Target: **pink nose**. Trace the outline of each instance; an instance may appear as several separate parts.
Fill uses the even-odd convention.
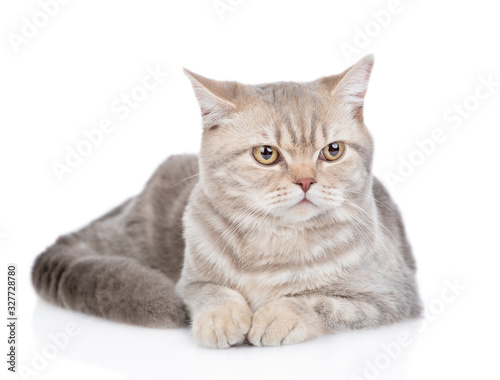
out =
[[[296,181],[296,184],[300,184],[305,194],[309,189],[311,184],[316,182],[314,178],[301,178]]]

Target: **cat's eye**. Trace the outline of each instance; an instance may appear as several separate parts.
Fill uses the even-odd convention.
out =
[[[327,160],[328,161],[333,161],[337,160],[342,157],[343,154],[345,150],[345,146],[343,142],[337,141],[332,143],[331,143],[324,148],[322,150],[320,153],[323,159]]]
[[[267,145],[257,146],[257,147],[253,148],[252,153],[256,161],[264,165],[271,165],[277,162],[279,157],[279,153],[277,149]]]

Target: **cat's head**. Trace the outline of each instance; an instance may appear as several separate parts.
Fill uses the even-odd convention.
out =
[[[256,85],[248,85],[235,82],[215,81],[185,70],[191,81],[201,109],[203,124],[203,133],[200,160],[200,184],[215,206],[221,209],[239,207],[250,215],[270,215],[291,223],[302,222],[315,218],[340,216],[342,204],[363,194],[367,194],[371,185],[372,139],[363,122],[363,102],[373,64],[373,56],[367,56],[341,74],[322,78],[307,83],[284,82]]]

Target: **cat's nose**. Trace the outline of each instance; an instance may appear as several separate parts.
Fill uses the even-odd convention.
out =
[[[296,181],[296,184],[300,184],[305,194],[309,189],[311,184],[315,183],[316,182],[314,178],[301,178]]]

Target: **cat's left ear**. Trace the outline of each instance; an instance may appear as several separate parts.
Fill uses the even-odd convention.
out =
[[[231,100],[236,92],[237,86],[237,82],[225,82],[213,80],[194,73],[186,69],[183,70],[190,80],[201,110],[204,128],[210,128],[218,124],[224,118],[236,111],[236,106]]]
[[[322,78],[319,80],[322,85],[327,87],[329,91],[336,99],[352,108],[353,115],[357,118],[362,119],[363,117],[363,109],[365,94],[366,94],[369,80],[374,63],[374,56],[371,54],[366,56],[342,73],[341,74]]]

